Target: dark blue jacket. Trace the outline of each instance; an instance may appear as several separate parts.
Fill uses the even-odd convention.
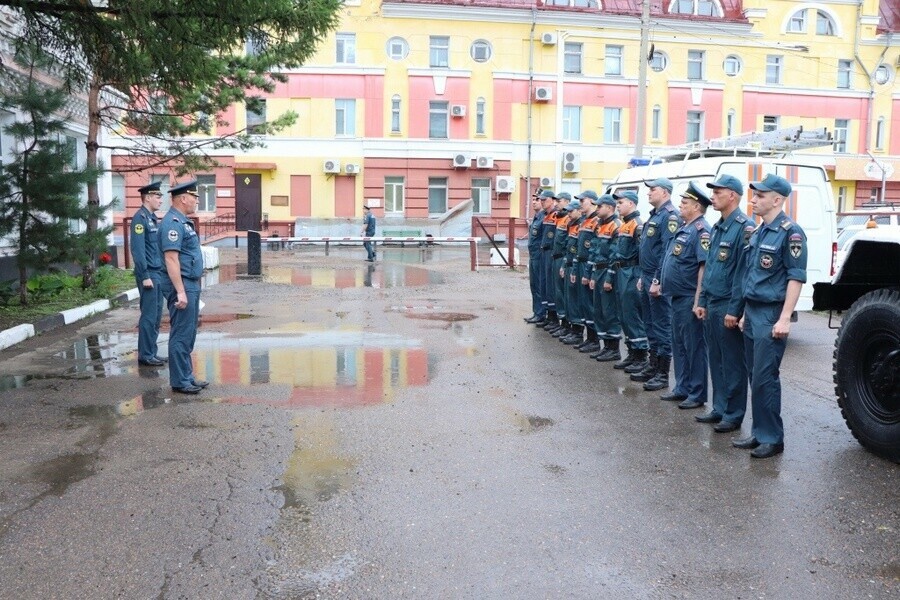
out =
[[[805,232],[782,212],[769,225],[763,224],[759,226],[750,238],[745,261],[745,270],[742,281],[745,300],[766,303],[776,303],[785,302],[787,283],[790,279],[806,283],[807,249]]]

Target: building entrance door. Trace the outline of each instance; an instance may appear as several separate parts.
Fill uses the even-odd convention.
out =
[[[260,230],[262,213],[261,206],[261,174],[235,174],[235,229],[239,231]]]

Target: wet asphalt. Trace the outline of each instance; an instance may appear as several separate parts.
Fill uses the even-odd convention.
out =
[[[0,351],[0,598],[274,598],[900,598],[900,467],[864,452],[845,427],[833,398],[831,355],[835,336],[824,316],[804,313],[793,327],[782,371],[786,454],[761,462],[730,446],[731,434],[717,434],[671,404],[521,321],[530,311],[527,275],[499,268],[470,273],[465,249],[385,249],[371,266],[359,249],[265,253],[262,278],[247,277],[240,251],[224,251],[221,270],[207,275],[202,322],[195,350],[195,373],[213,383],[198,398],[170,393],[165,369],[138,368],[135,351],[138,308],[133,304]]]

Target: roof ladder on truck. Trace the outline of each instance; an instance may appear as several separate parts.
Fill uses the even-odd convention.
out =
[[[824,127],[806,131],[801,125],[764,132],[755,132],[697,142],[679,147],[675,152],[665,157],[666,161],[717,156],[760,156],[783,155],[798,150],[829,146],[833,144],[832,134]]]

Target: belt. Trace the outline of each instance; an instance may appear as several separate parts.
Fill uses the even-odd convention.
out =
[[[620,261],[616,261],[612,264],[617,268],[632,266],[636,266],[640,263],[638,259],[631,259],[629,260]]]
[[[604,263],[600,262],[602,263],[596,263],[595,266],[595,270],[600,270],[608,268],[609,264],[610,263]]]

